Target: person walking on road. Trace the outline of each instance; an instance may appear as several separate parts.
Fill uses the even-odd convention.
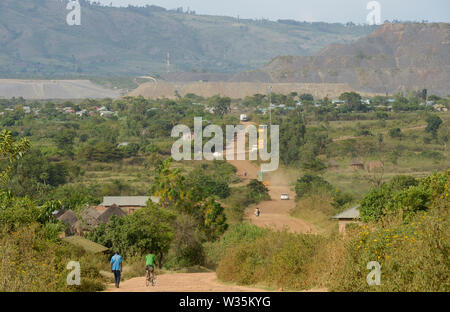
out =
[[[121,277],[122,269],[122,257],[120,256],[118,251],[116,251],[114,256],[112,257],[110,262],[112,271],[114,273],[115,283],[116,288],[119,288],[120,281]]]
[[[255,216],[258,217],[260,216],[260,209],[257,207],[255,210]]]

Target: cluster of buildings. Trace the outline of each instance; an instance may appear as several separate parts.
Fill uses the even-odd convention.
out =
[[[66,107],[56,109],[61,111],[65,114],[74,114],[78,116],[78,117],[89,116],[98,116],[107,118],[118,115],[118,111],[112,111],[108,110],[105,106],[99,107],[91,107],[88,109],[83,109],[79,111],[75,111],[75,109],[70,106]]]
[[[441,104],[437,104],[433,101],[427,101],[420,104],[422,106],[433,107],[434,110],[438,112],[447,112],[448,110],[448,109],[445,105]]]
[[[108,222],[112,216],[123,217],[130,214],[147,205],[148,199],[155,203],[159,203],[159,198],[151,196],[105,196],[102,203],[97,206],[86,206],[79,214],[71,210],[63,210],[54,211],[53,215],[57,220],[61,221],[67,225],[67,231],[60,236],[64,237],[67,235],[81,235],[97,227],[99,224]]]

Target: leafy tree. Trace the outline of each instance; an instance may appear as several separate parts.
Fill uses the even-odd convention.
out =
[[[361,202],[360,210],[361,218],[364,222],[376,220],[379,220],[386,214],[387,210],[399,210],[399,203],[401,205],[411,201],[412,200],[406,193],[406,196],[403,192],[418,185],[418,181],[414,178],[409,176],[397,176],[392,178],[389,183],[385,183],[378,187],[374,188],[367,193]],[[398,195],[399,193],[403,195]]]
[[[115,144],[104,141],[100,141],[94,140],[85,145],[79,150],[78,155],[81,159],[82,158],[93,161],[113,162],[114,161],[123,158],[123,153],[119,150]]]
[[[164,257],[168,251],[171,243],[174,237],[174,233],[172,225],[175,219],[175,215],[171,211],[157,207],[150,202],[148,206],[138,210],[132,214],[121,218],[113,216],[107,224],[101,224],[94,230],[88,234],[89,238],[98,243],[120,252],[126,255],[141,255],[147,253],[150,249],[156,254],[159,259],[159,264],[161,267]]]
[[[346,92],[342,94],[339,97],[340,100],[345,101],[345,103],[349,111],[360,111],[365,110],[365,106],[361,103],[362,98],[361,95],[355,92]]]
[[[402,133],[400,128],[394,128],[389,130],[389,136],[392,138],[400,138],[402,137]]]
[[[7,167],[0,172],[0,183],[6,183],[8,178],[9,174],[13,168],[14,163],[18,160],[22,158],[24,154],[28,151],[30,147],[30,143],[27,139],[23,139],[16,141],[13,137],[11,132],[6,130],[2,130],[0,134],[0,159],[7,159]]]
[[[316,175],[306,174],[297,180],[295,187],[296,194],[298,198],[300,198],[322,189],[323,190],[332,191],[332,185],[321,177]]]
[[[208,104],[213,107],[215,115],[222,116],[224,115],[230,111],[231,103],[231,99],[227,97],[214,96],[208,100]]]
[[[253,179],[247,184],[248,193],[251,200],[256,203],[263,200],[266,200],[271,199],[270,198],[267,187],[261,182],[259,180]]]
[[[172,159],[168,158],[163,162],[161,166],[156,169],[156,173],[153,184],[150,191],[155,196],[160,198],[158,205],[166,209],[170,209],[179,213],[190,215],[195,218],[198,223],[199,230],[203,231],[209,239],[216,239],[220,234],[224,232],[227,226],[225,216],[223,211],[223,207],[215,202],[214,198],[210,197],[208,193],[198,187],[191,188],[187,187],[186,179],[181,174],[179,169],[174,170],[170,168]]]
[[[425,130],[427,132],[432,133],[434,139],[435,138],[437,137],[437,132],[439,128],[443,121],[442,120],[439,116],[435,115],[430,115],[426,118],[427,126]]]
[[[55,144],[57,145],[58,149],[62,151],[64,155],[66,155],[70,156],[74,153],[72,151],[74,143],[74,139],[76,135],[77,134],[73,131],[68,130],[64,130],[62,131],[58,131],[56,135],[54,137]]]
[[[306,102],[313,102],[314,100],[314,99],[313,95],[304,93],[303,95],[302,93],[299,97],[300,100]]]
[[[198,169],[191,172],[186,180],[187,187],[192,188],[197,188],[203,193],[207,194],[208,196],[213,195],[217,196],[223,199],[228,197],[231,193],[230,188],[226,182],[221,179],[221,177],[214,176],[205,174],[202,169]]]

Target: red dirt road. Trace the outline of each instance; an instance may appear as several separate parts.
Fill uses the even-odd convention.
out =
[[[107,292],[262,292],[266,290],[233,285],[226,285],[217,281],[216,272],[209,272],[205,273],[178,273],[157,275],[156,286],[145,287],[145,278],[143,277],[132,278],[121,283],[118,290],[112,283],[106,291]]]
[[[278,230],[286,229],[291,232],[300,233],[309,233],[313,234],[317,233],[316,227],[300,219],[290,216],[290,211],[295,208],[295,193],[290,190],[289,182],[289,178],[285,176],[280,169],[276,171],[264,174],[264,181],[269,183],[268,187],[271,200],[262,202],[255,206],[249,208],[246,213],[246,218],[256,225],[262,227],[269,227]],[[246,183],[251,179],[257,179],[259,168],[248,160],[236,160],[236,155],[234,160],[226,160],[238,169],[238,174]],[[289,194],[290,200],[280,200],[282,192]],[[256,207],[260,208],[261,213],[259,217],[254,216],[254,211]],[[251,123],[244,123],[245,127]],[[245,171],[248,176],[243,176]]]
[[[264,180],[269,183],[268,187],[271,200],[259,203],[257,206],[261,209],[261,214],[258,218],[253,214],[255,207],[250,207],[246,213],[246,219],[257,226],[264,227],[269,227],[278,230],[286,229],[291,232],[300,233],[309,233],[313,234],[317,233],[316,227],[300,219],[291,217],[289,213],[295,206],[295,193],[290,191],[289,180],[280,170],[273,173],[265,173]],[[206,273],[182,273],[164,274],[157,276],[157,282],[155,287],[145,287],[145,277],[133,278],[123,282],[118,290],[114,285],[110,285],[106,292],[258,292],[267,290],[241,286],[221,284],[218,280],[215,272],[210,272]],[[252,179],[257,179],[259,168],[248,160],[228,160],[228,162],[237,168],[238,174],[246,185]],[[288,193],[291,200],[280,200],[281,193]],[[308,292],[320,292],[327,291],[326,289],[313,289]]]

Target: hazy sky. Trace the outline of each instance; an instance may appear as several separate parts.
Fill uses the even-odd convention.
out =
[[[181,7],[185,9],[195,10],[197,14],[237,16],[244,18],[264,18],[272,20],[283,19],[292,19],[303,21],[347,22],[364,23],[369,12],[365,7],[370,0],[95,0],[105,4],[112,4],[116,6],[139,5],[156,5],[171,9]],[[450,22],[450,0],[377,0],[381,5],[381,21],[388,20],[423,20],[445,22]]]

